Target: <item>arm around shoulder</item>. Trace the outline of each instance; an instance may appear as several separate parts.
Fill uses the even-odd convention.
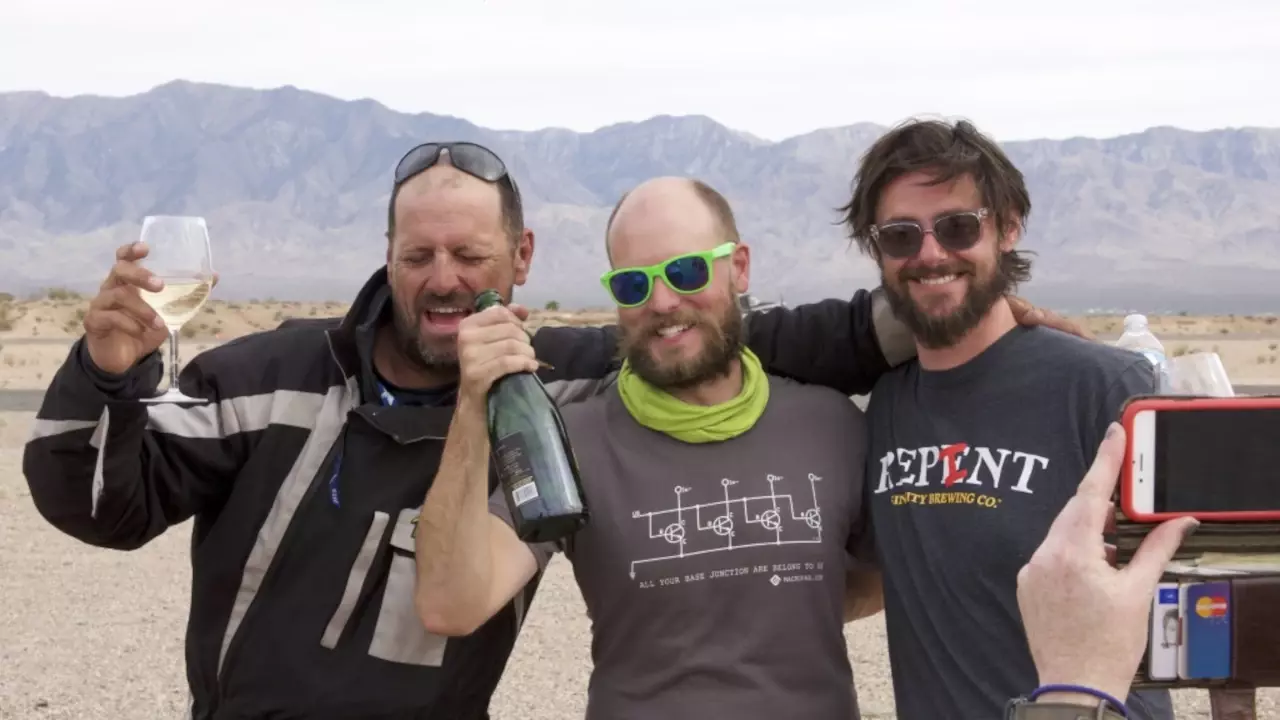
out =
[[[121,376],[109,375],[95,367],[81,338],[52,379],[24,450],[23,469],[36,508],[48,522],[67,534],[92,545],[116,549],[136,549],[200,511],[211,500],[227,491],[246,453],[247,436],[229,436],[225,429],[216,374],[204,353],[183,366],[181,381],[185,392],[211,401],[201,405],[145,404],[137,400],[155,393],[163,366],[155,353]]]
[[[872,291],[858,290],[850,300],[829,299],[792,308],[780,307],[747,313],[747,344],[760,359],[766,371],[806,383],[831,387],[846,395],[869,393],[883,372],[915,356],[914,340],[905,326],[893,316],[882,287]]]

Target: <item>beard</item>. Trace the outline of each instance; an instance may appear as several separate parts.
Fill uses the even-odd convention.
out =
[[[733,360],[740,355],[743,339],[743,319],[737,304],[737,298],[731,296],[727,305],[717,316],[688,309],[673,314],[655,317],[641,325],[629,327],[620,326],[621,333],[620,348],[635,374],[650,385],[666,391],[687,389],[729,374]],[[656,329],[673,324],[689,325],[687,332],[701,332],[704,346],[694,358],[665,361],[658,359],[649,348],[656,337]]]
[[[454,293],[446,296],[421,295],[414,299],[412,308],[405,307],[393,295],[395,343],[401,354],[408,360],[420,368],[433,373],[458,371],[456,336],[428,339],[422,336],[420,320],[427,309],[447,305],[473,306],[474,298],[465,298],[468,302],[462,303],[465,293]]]
[[[987,277],[981,277],[972,263],[957,259],[951,262],[930,266],[908,266],[899,271],[896,283],[890,283],[882,268],[881,278],[888,302],[895,316],[909,328],[917,341],[926,348],[936,349],[952,346],[978,325],[991,309],[1012,287],[1011,281],[998,255]],[[959,307],[944,315],[930,314],[911,297],[909,286],[910,280],[952,273],[968,275],[968,287]]]

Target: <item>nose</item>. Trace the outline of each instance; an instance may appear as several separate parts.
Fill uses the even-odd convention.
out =
[[[923,264],[929,264],[944,261],[948,258],[948,252],[938,243],[932,229],[925,232],[921,247],[917,255],[917,260]]]
[[[449,253],[436,253],[425,272],[424,291],[439,296],[448,296],[462,288],[462,279],[459,266]]]
[[[677,309],[681,302],[681,296],[670,288],[663,279],[655,279],[653,289],[648,304],[653,311],[661,313],[667,313],[672,312]]]

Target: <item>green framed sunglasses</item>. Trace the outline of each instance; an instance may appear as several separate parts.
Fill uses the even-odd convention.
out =
[[[713,277],[712,267],[714,260],[731,255],[736,243],[727,242],[709,250],[683,254],[646,267],[616,268],[602,275],[601,281],[618,306],[626,308],[636,307],[645,304],[652,294],[654,284],[659,277],[675,292],[688,295],[703,291],[710,283]]]

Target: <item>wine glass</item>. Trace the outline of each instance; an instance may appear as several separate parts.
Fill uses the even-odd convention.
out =
[[[170,360],[169,364],[170,378],[168,389],[159,395],[141,400],[146,403],[204,403],[209,401],[185,395],[179,388],[179,332],[203,307],[210,293],[213,279],[210,243],[206,221],[201,217],[179,216],[147,216],[143,221],[140,240],[148,246],[148,254],[140,263],[165,284],[159,291],[140,290],[141,297],[159,316],[169,330]]]

